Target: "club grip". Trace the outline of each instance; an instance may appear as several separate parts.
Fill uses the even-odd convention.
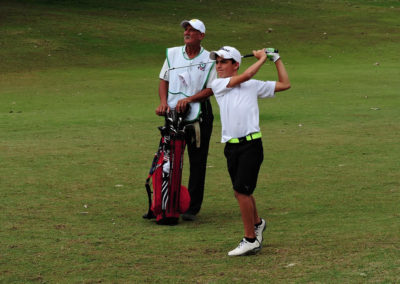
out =
[[[248,57],[252,57],[255,55],[251,54],[247,54],[242,56],[244,58]],[[278,49],[274,49],[274,53],[279,53],[279,50]],[[265,51],[266,53],[269,51]]]

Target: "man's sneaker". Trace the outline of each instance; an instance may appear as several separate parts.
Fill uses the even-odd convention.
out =
[[[257,239],[252,243],[248,242],[244,237],[243,240],[239,243],[238,247],[228,253],[228,256],[238,256],[254,254],[261,250],[261,246]]]
[[[257,226],[255,226],[255,234],[257,239],[261,246],[262,246],[263,237],[263,233],[265,230],[267,225],[265,220],[261,218],[261,224]]]
[[[186,221],[195,221],[196,217],[196,215],[188,213],[184,213],[183,215],[182,213],[182,219]]]

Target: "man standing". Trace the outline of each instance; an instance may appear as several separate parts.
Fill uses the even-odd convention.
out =
[[[216,72],[214,67],[214,63],[209,61],[209,52],[200,45],[205,36],[205,26],[203,22],[197,19],[193,19],[189,21],[185,20],[180,24],[184,29],[184,45],[167,49],[166,54],[166,59],[159,75],[160,80],[159,89],[160,104],[156,110],[156,115],[163,115],[171,109],[175,109],[179,112],[184,112],[190,104],[190,109],[186,117],[186,122],[195,124],[195,129],[200,129],[199,133],[195,131],[187,140],[190,169],[189,183],[188,188],[191,199],[190,207],[186,213],[182,215],[183,219],[189,221],[195,220],[195,216],[200,210],[203,201],[206,166],[210,139],[212,131],[213,118],[212,108],[209,98],[212,94],[211,83],[216,77]]]

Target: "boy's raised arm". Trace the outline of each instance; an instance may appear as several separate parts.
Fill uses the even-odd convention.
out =
[[[254,49],[253,52],[254,56],[259,60],[245,70],[242,74],[231,77],[230,81],[227,87],[231,88],[251,79],[258,71],[265,62],[267,58],[267,54],[265,53],[265,49],[255,51]]]
[[[275,63],[277,69],[278,75],[278,80],[276,83],[275,88],[275,92],[278,92],[286,90],[290,88],[291,87],[289,79],[288,74],[283,63],[281,59],[278,59]]]

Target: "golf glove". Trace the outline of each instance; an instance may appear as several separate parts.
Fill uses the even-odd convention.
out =
[[[275,63],[280,57],[279,53],[274,51],[276,50],[273,48],[266,48],[267,58]]]

